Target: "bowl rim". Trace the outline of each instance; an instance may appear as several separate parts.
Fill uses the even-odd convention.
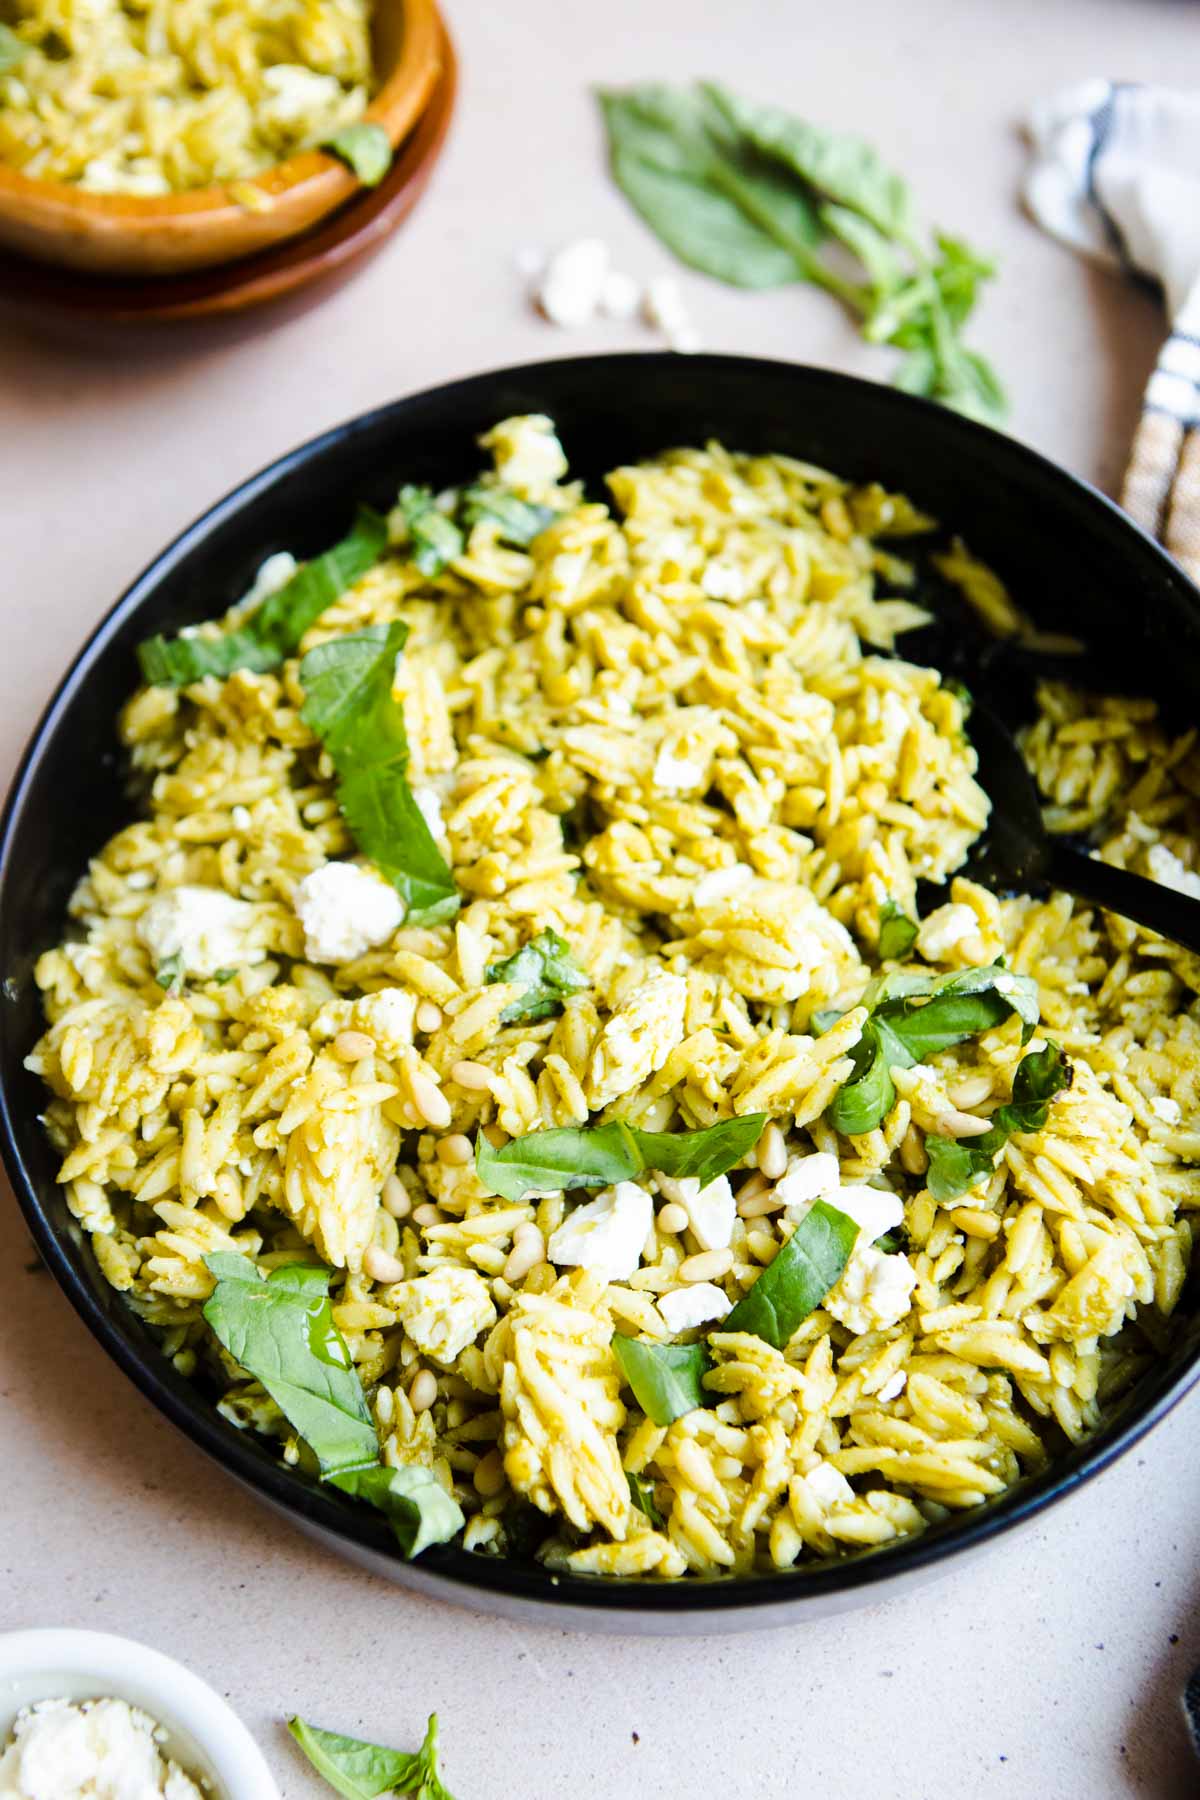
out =
[[[358,178],[339,158],[318,148],[308,148],[274,163],[257,173],[204,187],[151,196],[94,193],[74,183],[29,176],[0,161],[0,199],[23,206],[31,216],[56,214],[62,220],[108,222],[134,232],[169,221],[185,221],[202,226],[244,216],[246,211],[231,194],[247,184],[261,190],[273,203],[320,178],[335,187],[335,203],[360,189]],[[436,0],[397,0],[405,12],[401,52],[395,67],[366,107],[361,121],[383,124],[394,152],[415,123],[438,76],[441,21]],[[406,88],[411,90],[406,103],[401,104]]]
[[[39,1253],[84,1324],[145,1397],[199,1448],[296,1524],[340,1541],[351,1558],[386,1563],[394,1580],[464,1605],[539,1612],[548,1623],[590,1614],[598,1628],[620,1629],[619,1617],[675,1620],[674,1630],[702,1629],[702,1616],[763,1613],[800,1620],[807,1602],[875,1587],[881,1598],[891,1582],[939,1564],[945,1570],[972,1550],[993,1543],[1099,1474],[1138,1443],[1200,1379],[1200,1341],[1169,1380],[1160,1369],[1155,1393],[1102,1425],[1090,1444],[1071,1450],[1072,1462],[1025,1478],[984,1506],[954,1516],[949,1525],[807,1568],[666,1582],[572,1574],[447,1546],[432,1547],[413,1565],[403,1561],[384,1522],[365,1508],[289,1469],[250,1437],[227,1423],[198,1389],[179,1390],[166,1379],[152,1343],[137,1347],[117,1330],[47,1214],[21,1151],[8,1084],[0,1078],[0,1156]],[[98,655],[174,567],[216,529],[296,470],[409,410],[483,398],[498,386],[532,384],[549,374],[603,372],[612,391],[634,393],[649,365],[679,362],[675,351],[629,351],[535,361],[489,370],[408,394],[331,426],[264,466],[211,505],[153,558],[91,631],[54,690],[19,761],[0,819],[0,906],[31,779],[51,737],[68,714]],[[699,382],[706,370],[757,374],[782,386],[799,376],[810,388],[852,405],[856,395],[913,417],[936,418],[949,439],[982,446],[994,462],[1022,464],[1052,489],[1094,508],[1136,545],[1150,568],[1200,612],[1200,592],[1161,546],[1104,493],[1016,438],[922,398],[836,370],[712,351],[686,359]]]
[[[154,1712],[155,1722],[187,1732],[196,1741],[221,1785],[220,1800],[279,1800],[279,1790],[257,1741],[231,1704],[185,1664],[138,1640],[111,1633],[71,1627],[40,1627],[0,1633],[0,1699],[4,1698],[5,1681],[32,1666],[44,1667],[55,1677],[82,1677],[107,1690],[96,1697],[127,1699],[129,1686],[151,1690],[164,1715]],[[60,1697],[51,1692],[41,1697],[47,1700]]]

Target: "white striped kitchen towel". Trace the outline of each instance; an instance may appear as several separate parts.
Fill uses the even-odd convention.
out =
[[[1052,234],[1094,259],[1153,279],[1161,286],[1171,326],[1146,391],[1122,494],[1122,504],[1140,524],[1160,538],[1193,579],[1200,581],[1200,94],[1093,78],[1062,91],[1035,109],[1027,125],[1035,156],[1025,184],[1025,199],[1035,218]]]

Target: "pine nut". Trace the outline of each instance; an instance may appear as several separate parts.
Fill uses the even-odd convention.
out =
[[[444,1129],[450,1122],[452,1114],[450,1103],[430,1076],[417,1069],[410,1076],[409,1083],[413,1102],[427,1123],[437,1129]]]
[[[770,1180],[777,1180],[786,1173],[788,1161],[788,1153],[783,1133],[776,1121],[768,1121],[759,1140],[757,1161],[760,1172]]]
[[[702,1282],[715,1281],[730,1271],[734,1261],[734,1253],[730,1247],[697,1253],[687,1258],[681,1263],[677,1272],[679,1279],[685,1282]]]
[[[737,1191],[736,1201],[739,1212],[743,1204],[751,1201],[759,1195],[766,1191],[769,1185],[766,1177],[759,1171],[748,1178]]]
[[[441,1028],[443,1017],[440,1007],[433,1001],[424,998],[417,1007],[415,1014],[415,1024],[422,1033],[431,1034]]]
[[[398,1220],[407,1218],[413,1209],[410,1195],[397,1174],[391,1173],[385,1180],[381,1196],[383,1207],[393,1218]]]
[[[675,1202],[671,1202],[659,1211],[656,1222],[659,1229],[666,1233],[677,1234],[687,1229],[689,1222],[689,1215],[683,1206]]]
[[[447,1166],[464,1166],[472,1161],[473,1151],[470,1139],[465,1134],[455,1133],[443,1137],[437,1144],[436,1153],[438,1160]]]
[[[356,1062],[369,1055],[373,1054],[376,1048],[374,1039],[364,1032],[353,1030],[346,1030],[339,1033],[333,1041],[332,1047],[335,1055],[344,1062]]]
[[[514,1245],[504,1265],[503,1279],[511,1284],[523,1279],[545,1256],[545,1240],[536,1226],[521,1226],[514,1236]]]
[[[525,1220],[518,1224],[513,1234],[514,1243],[529,1241],[540,1243],[544,1242],[544,1235],[535,1221],[531,1220]]]
[[[969,1112],[991,1096],[993,1085],[991,1075],[987,1072],[964,1079],[949,1090],[954,1106],[964,1111]]]
[[[989,1131],[992,1127],[992,1120],[963,1112],[955,1108],[948,1108],[936,1114],[939,1130],[950,1136],[963,1137],[979,1136]]]
[[[477,1492],[484,1498],[490,1498],[500,1493],[506,1484],[507,1480],[501,1455],[499,1449],[493,1449],[481,1458],[474,1469],[473,1482]]]
[[[376,1245],[371,1245],[366,1251],[363,1258],[363,1269],[373,1282],[388,1285],[405,1280],[406,1274],[405,1266],[401,1261]]]
[[[443,1215],[437,1205],[430,1202],[418,1206],[412,1214],[413,1222],[420,1227],[428,1227],[442,1222]]]
[[[781,1210],[784,1204],[777,1196],[774,1190],[770,1189],[753,1195],[746,1201],[738,1200],[737,1207],[738,1215],[744,1219],[760,1217]]]
[[[437,1398],[437,1379],[428,1369],[420,1369],[413,1378],[408,1391],[408,1398],[414,1412],[419,1413],[429,1410]]]
[[[460,1060],[451,1067],[449,1074],[451,1080],[464,1089],[475,1091],[485,1091],[489,1089],[491,1080],[491,1071],[478,1062],[470,1060]]]
[[[928,1167],[928,1159],[921,1134],[915,1126],[910,1123],[901,1141],[899,1149],[899,1158],[901,1165],[908,1174],[923,1175]]]

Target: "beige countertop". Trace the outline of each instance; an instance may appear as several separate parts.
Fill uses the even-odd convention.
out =
[[[410,1597],[343,1564],[250,1500],[161,1420],[99,1351],[32,1259],[14,1207],[1,1203],[4,1332],[0,1335],[0,1628],[73,1623],[134,1634],[180,1657],[231,1697],[266,1749],[288,1800],[328,1793],[293,1753],[279,1720],[295,1710],[331,1728],[413,1746],[432,1707],[441,1713],[447,1779],[460,1800],[619,1800],[632,1793],[753,1800],[813,1790],[832,1800],[1179,1797],[1198,1791],[1176,1697],[1200,1650],[1200,1397],[1194,1396],[1122,1463],[1032,1527],[914,1596],[823,1623],[737,1637],[668,1641],[589,1637],[501,1623]],[[1112,489],[1163,325],[1156,300],[1114,277],[1090,271],[1037,233],[1015,205],[1022,152],[1014,127],[1032,99],[1082,74],[1200,83],[1200,33],[1187,0],[871,0],[831,8],[803,0],[745,0],[736,8],[685,0],[612,0],[601,10],[539,0],[450,0],[465,71],[459,119],[427,199],[408,227],[359,276],[318,302],[221,325],[98,338],[0,319],[0,506],[4,519],[0,756],[6,775],[68,655],[133,574],[176,531],[245,474],[331,423],[386,399],[489,365],[654,341],[636,324],[557,335],[525,306],[513,251],[596,231],[634,274],[667,266],[603,173],[589,85],[705,73],[873,137],[909,174],[928,216],[1000,255],[1004,273],[981,309],[976,335],[1012,388],[1016,434]],[[705,343],[887,376],[890,355],[859,344],[834,304],[802,289],[749,296],[684,276]]]

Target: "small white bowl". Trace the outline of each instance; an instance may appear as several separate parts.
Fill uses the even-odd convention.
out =
[[[0,1634],[0,1744],[4,1743],[21,1708],[54,1697],[74,1701],[112,1696],[142,1709],[165,1728],[167,1751],[191,1777],[205,1781],[213,1800],[279,1800],[279,1790],[253,1737],[228,1704],[202,1680],[170,1657],[127,1638],[87,1630],[43,1629]]]

